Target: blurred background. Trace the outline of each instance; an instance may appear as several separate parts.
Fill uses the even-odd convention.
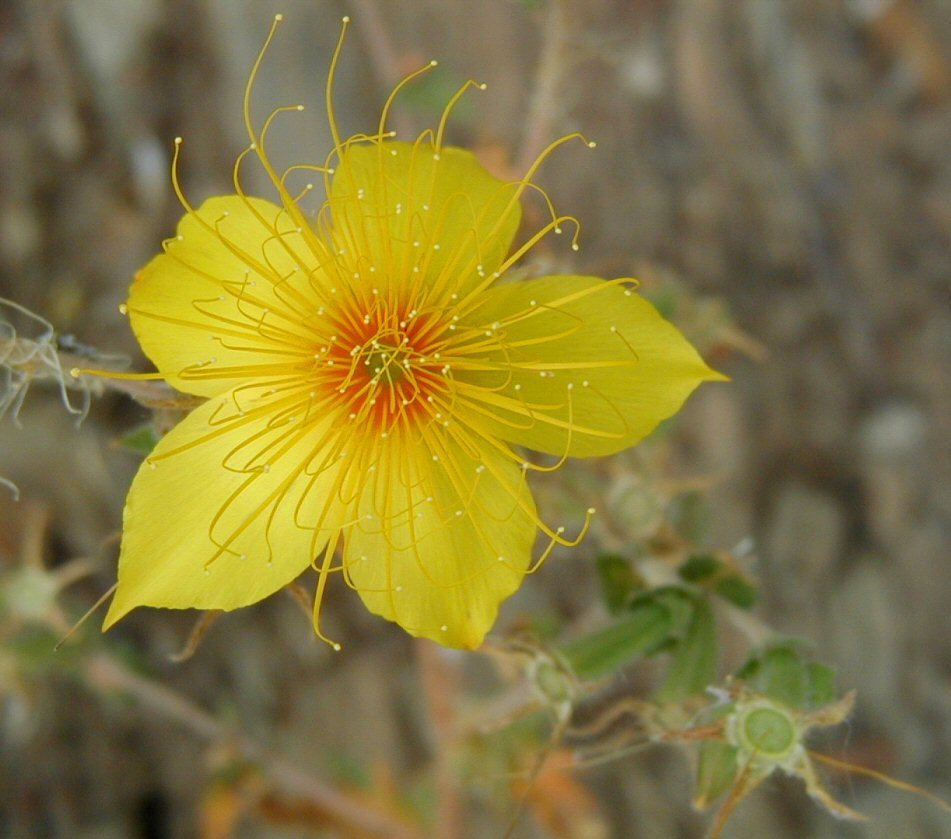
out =
[[[594,767],[542,774],[531,792],[510,778],[511,722],[492,704],[518,687],[505,662],[423,646],[372,615],[340,584],[324,607],[328,632],[346,643],[338,655],[316,641],[300,605],[285,595],[221,618],[186,662],[169,661],[186,643],[195,615],[137,611],[101,641],[94,618],[59,654],[21,630],[32,621],[63,632],[113,583],[122,501],[140,458],[119,443],[151,413],[123,393],[96,394],[82,424],[64,408],[54,369],[57,349],[72,358],[126,355],[133,369],[148,369],[118,308],[134,272],[156,252],[181,213],[168,182],[172,139],[184,136],[180,178],[192,201],[230,191],[232,161],[245,145],[240,102],[249,70],[276,11],[286,15],[254,88],[257,123],[278,105],[303,103],[308,109],[277,124],[270,155],[283,163],[322,162],[330,143],[321,97],[342,14],[354,20],[339,68],[335,105],[345,134],[370,129],[392,84],[433,57],[441,67],[399,99],[394,124],[415,131],[434,123],[449,95],[469,77],[489,84],[458,106],[449,142],[473,147],[492,172],[513,178],[549,140],[578,129],[599,143],[595,151],[569,143],[545,164],[538,178],[560,208],[583,221],[580,253],[556,240],[534,252],[529,269],[633,277],[733,382],[700,388],[676,422],[636,451],[606,461],[574,463],[538,486],[539,506],[551,520],[575,521],[588,504],[605,511],[581,547],[557,553],[503,609],[498,634],[536,624],[566,635],[608,620],[593,560],[602,553],[641,554],[687,491],[699,502],[705,546],[736,552],[760,588],[754,620],[811,643],[817,659],[837,668],[839,690],[858,690],[856,713],[821,744],[828,753],[951,796],[951,607],[948,360],[951,347],[951,4],[940,0],[5,0],[0,6],[0,296],[42,316],[57,331],[1,302],[0,363],[31,346],[33,352],[1,386],[0,475],[20,490],[0,486],[0,835],[15,837],[502,836],[521,796],[526,804],[515,837],[700,837],[710,821],[689,808],[694,785],[686,750],[660,745]],[[724,837],[951,837],[951,817],[921,798],[859,776],[826,775],[833,794],[871,819],[859,827],[837,821],[808,799],[798,781],[774,777],[739,805]],[[725,622],[722,674],[740,664],[750,641]],[[607,688],[639,696],[651,662]],[[252,174],[245,188],[271,197]]]

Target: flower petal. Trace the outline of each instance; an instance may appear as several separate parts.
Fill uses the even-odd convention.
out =
[[[396,292],[418,288],[413,279],[416,274],[432,293],[462,294],[495,272],[506,257],[520,222],[519,184],[501,182],[489,174],[468,150],[444,146],[438,153],[434,146],[422,139],[416,143],[390,142],[348,145],[342,154],[333,176],[330,199],[334,241],[340,249],[360,257],[354,271],[372,273],[379,287],[392,280]]]
[[[455,442],[424,441],[409,433],[383,454],[360,500],[359,519],[346,538],[345,562],[348,578],[371,611],[400,624],[406,631],[453,647],[476,648],[494,623],[500,602],[516,590],[530,562],[536,530],[534,504],[520,468],[496,450],[471,451]]]
[[[461,411],[465,410],[479,431],[544,452],[579,457],[608,454],[627,448],[648,435],[661,421],[675,413],[700,381],[726,378],[709,368],[681,333],[640,296],[619,283],[588,277],[564,275],[499,285],[485,293],[481,305],[459,324],[463,342],[466,332],[498,335],[498,344],[469,364],[469,372],[455,365]]]
[[[145,353],[177,389],[209,397],[224,392],[251,375],[267,375],[277,364],[304,363],[312,343],[306,319],[317,306],[311,283],[317,278],[314,235],[300,232],[285,210],[265,200],[234,195],[208,199],[197,211],[185,215],[178,225],[177,236],[166,243],[165,253],[154,258],[135,277],[127,304],[132,327]]]
[[[290,582],[304,570],[326,542],[328,533],[340,527],[340,506],[336,500],[338,474],[336,436],[328,420],[313,421],[306,416],[306,397],[284,396],[256,404],[239,391],[214,398],[196,409],[159,442],[135,477],[126,502],[117,589],[103,627],[107,628],[137,606],[229,610],[256,602]]]

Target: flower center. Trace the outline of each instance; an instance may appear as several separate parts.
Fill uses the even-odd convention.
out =
[[[338,331],[321,346],[315,357],[315,379],[341,410],[342,418],[356,426],[385,435],[399,424],[415,424],[429,420],[444,422],[439,406],[445,398],[447,390],[447,369],[438,352],[441,332],[429,318],[417,316],[415,311],[403,313],[402,307],[394,307],[388,312],[382,308],[354,318],[342,310],[338,319]]]
[[[411,350],[406,347],[405,342],[394,346],[375,340],[371,344],[371,348],[364,361],[365,366],[370,378],[375,384],[394,385],[408,376],[412,376]]]

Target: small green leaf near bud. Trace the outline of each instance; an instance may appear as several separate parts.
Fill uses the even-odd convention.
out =
[[[739,768],[737,761],[737,748],[731,744],[715,740],[701,743],[697,771],[697,788],[693,803],[696,808],[702,810],[706,808],[733,786]]]
[[[722,567],[722,562],[714,556],[707,554],[691,555],[678,569],[678,574],[684,581],[694,583],[708,579],[720,571]]]
[[[759,595],[756,587],[738,574],[730,574],[717,581],[713,588],[719,596],[736,606],[743,609],[750,609],[756,604]]]
[[[655,697],[659,702],[676,702],[702,693],[716,680],[717,666],[717,647],[716,628],[712,609],[707,596],[696,596],[692,614],[684,636],[674,649],[666,677]]]
[[[148,423],[131,430],[118,440],[118,444],[122,448],[144,456],[149,455],[157,443],[159,439],[152,424]]]
[[[630,614],[609,626],[577,639],[560,650],[578,677],[582,679],[596,678],[612,673],[619,668],[655,651],[669,636],[672,626],[671,611],[663,604],[649,600],[644,600],[633,606]]]

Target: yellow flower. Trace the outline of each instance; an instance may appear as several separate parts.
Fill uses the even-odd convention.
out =
[[[235,164],[235,195],[211,198],[194,210],[177,190],[186,210],[174,238],[134,279],[127,305],[133,331],[163,378],[182,391],[208,398],[158,443],[136,476],[127,498],[117,589],[105,622],[106,629],[137,606],[229,610],[256,602],[291,582],[311,565],[318,573],[313,626],[331,573],[339,573],[371,611],[447,646],[475,648],[491,628],[500,602],[516,590],[530,566],[538,530],[553,544],[574,544],[537,515],[525,474],[534,469],[517,446],[565,457],[614,453],[637,442],[679,407],[701,380],[717,378],[686,340],[626,283],[570,274],[509,282],[505,273],[542,237],[575,221],[552,213],[550,222],[513,251],[522,198],[543,156],[520,181],[504,182],[491,176],[469,151],[442,144],[452,98],[436,130],[401,143],[386,128],[386,115],[399,84],[385,107],[376,133],[340,139],[331,104],[333,76],[347,22],[333,59],[326,95],[334,148],[322,166],[295,166],[279,174],[265,152],[265,135],[277,109],[258,135],[249,118],[250,89],[274,29],[253,69],[244,101],[250,145]],[[240,186],[240,164],[254,156],[273,180],[279,203],[245,195]],[[304,170],[322,174],[327,197],[314,216],[306,213],[288,184]]]

